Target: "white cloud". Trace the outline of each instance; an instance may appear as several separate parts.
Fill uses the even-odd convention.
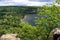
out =
[[[0,6],[13,6],[11,5],[15,6],[13,5],[18,6],[41,6],[47,4],[49,2],[39,2],[35,1],[23,0],[4,0],[0,1]]]
[[[27,6],[39,6],[46,5],[48,3],[46,2],[31,2],[31,1],[27,3]]]
[[[11,0],[14,2],[25,2],[29,0],[27,0]]]

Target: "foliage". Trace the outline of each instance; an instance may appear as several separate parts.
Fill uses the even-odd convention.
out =
[[[14,33],[18,34],[18,35],[21,39],[22,40],[37,40],[38,39],[37,32],[38,32],[37,28],[26,23],[21,23],[21,25],[20,23],[21,27],[16,27],[18,28],[11,27],[7,29],[4,30],[3,28],[1,33],[5,34],[6,33]]]
[[[60,0],[56,0],[57,3],[60,4]]]
[[[19,27],[20,22],[21,24],[21,18],[22,20],[25,14],[27,14],[31,13],[29,14],[33,13],[34,10],[36,14],[36,7],[24,7],[12,6],[4,6],[2,7],[1,5],[0,10],[0,26],[3,26],[1,27],[0,28],[8,28],[11,26],[12,27]],[[4,26],[5,26],[6,27],[4,27]]]
[[[37,17],[36,23],[40,31],[40,33],[44,34],[42,35],[43,37],[41,38],[45,37],[43,38],[47,38],[43,40],[49,40],[50,33],[54,28],[59,27],[60,27],[60,7],[54,5],[52,6],[45,6],[38,8],[38,12],[40,17],[38,19]],[[42,26],[42,29],[43,27],[42,31],[40,30]],[[52,40],[52,39],[51,38],[51,40]]]
[[[32,27],[31,25],[23,23],[21,23],[21,18],[22,20],[25,14],[29,14],[36,13],[36,7],[19,7],[13,6],[15,7],[10,6],[12,7],[6,6],[8,7],[0,7],[0,36],[7,33],[17,33],[18,35],[21,39],[21,40],[34,40],[35,39],[36,40],[36,36],[37,37],[35,33],[37,32],[37,31],[36,27]],[[32,38],[33,39],[31,39],[31,38]]]
[[[57,27],[60,27],[60,7],[56,6],[52,5],[54,6],[49,6],[35,7],[15,7],[17,6],[13,7],[0,7],[0,35],[8,33],[14,33],[18,34],[18,35],[21,39],[22,40],[52,40],[52,37],[53,33],[51,33],[52,30]],[[32,14],[33,13],[38,13],[39,18],[38,16],[36,21],[35,19],[36,23],[36,26],[32,26],[27,23],[25,23],[21,22],[21,18],[22,20],[25,14]]]

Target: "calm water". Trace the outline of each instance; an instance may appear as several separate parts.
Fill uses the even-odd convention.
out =
[[[34,18],[39,16],[36,14],[27,14],[29,15],[25,15],[23,21],[28,23],[32,25],[35,25],[35,22],[36,18]]]

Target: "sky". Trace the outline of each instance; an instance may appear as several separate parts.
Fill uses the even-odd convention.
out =
[[[0,6],[38,6],[47,5],[45,4],[51,5],[49,4],[55,1],[53,0],[0,0]]]

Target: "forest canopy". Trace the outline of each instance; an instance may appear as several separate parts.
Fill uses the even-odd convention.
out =
[[[17,33],[18,35],[21,39],[22,40],[52,40],[53,34],[54,33],[51,33],[52,30],[57,27],[60,27],[60,7],[58,6],[52,5],[54,6],[49,6],[35,7],[18,7],[14,6],[13,8],[13,6],[9,7],[9,6],[4,7],[0,7],[0,35],[8,33]],[[36,26],[29,25],[28,23],[21,22],[21,19],[24,18],[24,15],[29,14],[34,14],[37,13],[39,17],[35,17],[38,19],[36,21],[35,19]]]

